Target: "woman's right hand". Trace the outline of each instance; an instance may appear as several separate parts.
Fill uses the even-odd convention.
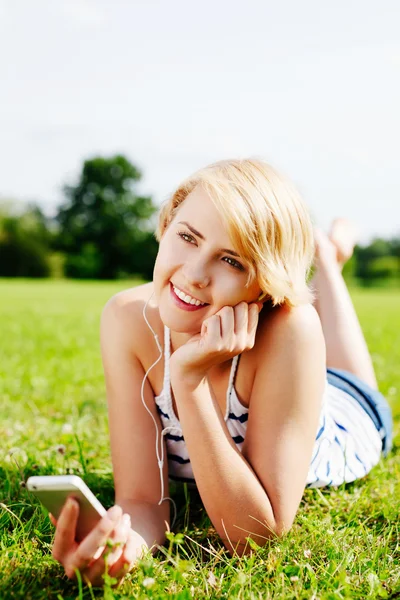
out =
[[[131,528],[131,520],[129,514],[124,514],[121,508],[116,505],[109,509],[106,514],[86,537],[79,544],[75,539],[76,529],[79,513],[79,503],[70,497],[66,502],[57,520],[50,514],[50,518],[56,529],[52,552],[52,556],[63,565],[66,575],[71,579],[76,579],[76,569],[80,571],[83,579],[95,586],[104,586],[103,576],[106,571],[106,562],[108,575],[120,582],[133,566],[138,554],[136,546],[134,533]],[[107,544],[108,540],[112,541],[113,546],[110,550]]]

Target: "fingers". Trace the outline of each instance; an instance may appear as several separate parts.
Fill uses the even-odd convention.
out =
[[[236,310],[240,305],[237,307],[225,306],[217,313],[220,317],[221,321],[221,335],[225,340],[228,346],[232,346],[234,343],[237,314]]]
[[[217,343],[221,338],[221,321],[219,313],[217,313],[210,317],[203,322],[202,329],[202,336],[206,337],[208,343]]]
[[[242,340],[246,339],[247,335],[249,313],[252,307],[243,301],[234,307],[235,329],[235,334]]]
[[[248,334],[253,341],[254,345],[254,339],[258,323],[259,318],[259,314],[263,304],[258,303],[254,303],[249,306],[248,319],[248,326],[247,328]]]
[[[138,549],[137,541],[135,538],[134,532],[130,530],[126,544],[120,557],[110,568],[109,573],[111,577],[115,577],[118,579],[122,577],[131,570],[135,563],[143,548]]]
[[[68,499],[57,522],[52,514],[50,520],[57,526],[53,549],[53,557],[64,565],[67,576],[71,579],[75,579],[77,569],[85,579],[93,584],[102,585],[107,562],[109,572],[113,566],[113,571],[120,579],[126,572],[126,565],[130,565],[133,561],[134,550],[132,546],[132,541],[128,544],[132,532],[130,516],[122,513],[122,509],[118,506],[112,507],[85,539],[78,545],[75,539],[76,526],[79,514],[79,504],[73,499]],[[108,543],[110,539],[111,549]]]
[[[68,577],[73,578],[76,569],[83,571],[93,560],[100,547],[106,546],[107,541],[120,521],[122,516],[122,509],[115,504],[98,523],[95,528],[91,531],[77,547],[76,551],[69,557],[67,566],[65,564],[65,570]]]
[[[57,525],[57,521],[54,516],[50,513],[48,514],[49,518],[49,519],[53,525],[54,526],[56,527]]]
[[[131,528],[131,520],[129,514],[124,514],[110,536],[110,542],[112,546],[107,545],[99,559],[95,561],[93,565],[86,569],[85,576],[92,582],[101,580],[103,574],[106,570],[106,564],[109,575],[114,564],[118,562],[122,555],[130,534]]]
[[[210,317],[203,322],[201,336],[209,348],[219,352],[224,351],[231,355],[235,355],[252,348],[254,344],[259,315],[262,305],[261,303],[252,303],[242,302],[234,306],[225,306],[219,310],[216,314]]]
[[[233,307],[225,307],[220,312],[223,314],[221,316],[223,336],[226,336],[226,341],[229,345],[231,352],[240,353],[253,347],[258,321],[258,317],[260,309],[257,303],[250,303],[242,302]]]
[[[56,530],[53,544],[52,555],[58,561],[63,564],[66,558],[74,549],[76,545],[75,538],[76,529],[79,513],[79,505],[74,499],[69,498],[66,502],[60,514],[58,521],[55,521],[54,517],[52,516],[56,525]]]

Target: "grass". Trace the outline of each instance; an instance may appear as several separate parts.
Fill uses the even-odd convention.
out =
[[[101,308],[110,296],[134,282],[0,281],[0,433],[3,450],[0,466],[0,600],[54,598],[60,600],[80,598],[174,598],[178,600],[209,598],[270,599],[400,598],[400,467],[399,451],[400,383],[400,290],[353,290],[352,294],[372,353],[381,390],[389,399],[395,414],[395,442],[393,452],[364,479],[337,489],[306,490],[293,527],[286,537],[244,558],[229,558],[211,527],[196,493],[176,488],[173,492],[178,504],[179,517],[175,533],[155,557],[146,557],[118,589],[90,589],[68,581],[50,553],[53,529],[43,508],[24,488],[24,481],[32,474],[76,473],[82,476],[106,507],[113,503],[113,483],[108,441],[105,395],[98,340],[98,325]]]

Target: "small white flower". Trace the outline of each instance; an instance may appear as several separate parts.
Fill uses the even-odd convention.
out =
[[[213,572],[211,571],[209,571],[207,580],[208,584],[212,587],[214,587],[217,585],[217,581],[215,576]]]
[[[291,576],[290,579],[292,582],[295,582],[299,580],[299,577],[297,576]]]
[[[311,556],[311,551],[310,549],[306,549],[305,551],[304,549],[304,554],[305,558],[310,558]]]
[[[147,577],[143,580],[142,584],[145,588],[149,588],[153,586],[155,583],[155,579],[151,577]]]
[[[17,447],[12,447],[8,452],[5,458],[6,462],[11,463],[19,467],[27,463],[28,459],[27,453],[22,449]]]
[[[71,424],[69,423],[64,423],[61,430],[62,434],[69,434],[73,433],[73,428]]]

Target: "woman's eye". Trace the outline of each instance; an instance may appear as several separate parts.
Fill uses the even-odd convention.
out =
[[[234,259],[230,257],[224,257],[225,262],[226,262],[230,265],[235,268],[243,271],[244,269],[243,265]]]
[[[225,262],[234,268],[240,270],[240,271],[244,271],[245,269],[243,265],[231,257],[227,256],[223,257],[224,263]],[[196,239],[190,234],[185,231],[179,231],[178,230],[177,235],[187,243],[194,244],[196,244]]]
[[[177,233],[178,236],[185,241],[191,243],[195,241],[194,237],[191,235],[183,231],[181,231]]]

